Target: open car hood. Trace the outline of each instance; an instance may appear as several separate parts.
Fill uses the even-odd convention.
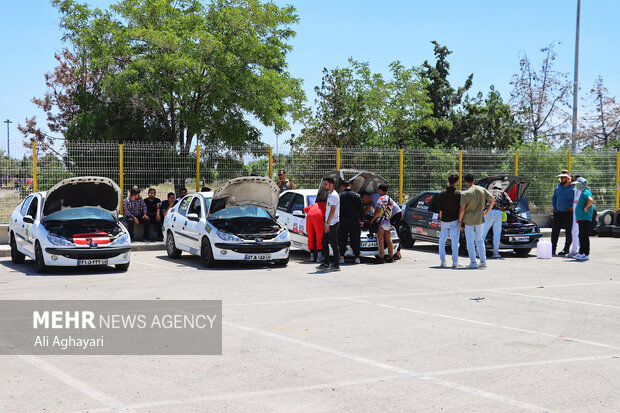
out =
[[[118,217],[118,212],[122,196],[122,192],[118,185],[110,178],[90,176],[84,177],[77,177],[65,179],[58,183],[47,191],[42,213],[43,218],[53,213],[61,210],[70,208],[93,207],[101,209],[110,212],[113,216]]]
[[[489,190],[496,186],[501,187],[508,195],[511,198],[513,207],[517,205],[525,192],[530,183],[530,181],[522,177],[509,175],[496,175],[481,179],[476,182],[479,185],[484,187]]]
[[[265,177],[251,176],[235,178],[228,181],[222,186],[214,191],[208,214],[212,214],[227,207],[237,207],[247,205],[255,206],[265,209],[274,219],[280,191],[278,186],[270,179]]]
[[[387,182],[384,178],[377,174],[372,172],[352,169],[342,169],[329,172],[322,178],[332,177],[335,183],[334,188],[339,191],[341,180],[349,180],[351,183],[353,191],[361,195],[365,193],[370,193],[370,194],[378,192],[378,186],[382,184],[387,184]],[[324,191],[320,190],[319,195]]]

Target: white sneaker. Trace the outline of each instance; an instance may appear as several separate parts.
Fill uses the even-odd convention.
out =
[[[585,261],[589,260],[589,256],[584,254],[579,254],[574,258],[580,261]]]
[[[481,261],[479,265],[480,268],[487,268],[487,262],[485,261]]]
[[[440,267],[441,266],[443,268],[447,268],[448,266],[446,262],[447,261],[441,261]]]
[[[356,257],[354,261],[355,264],[360,264],[361,262],[359,257]]]
[[[454,263],[452,265],[453,270],[455,268],[461,268],[465,267],[465,265],[458,262]]]
[[[476,263],[470,263],[468,267],[468,268],[473,269],[478,269],[478,264]]]

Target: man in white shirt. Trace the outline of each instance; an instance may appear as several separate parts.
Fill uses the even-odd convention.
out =
[[[325,216],[325,222],[323,240],[323,252],[324,262],[315,268],[319,270],[326,271],[340,271],[339,262],[338,232],[339,228],[340,197],[334,189],[334,178],[328,177],[323,179],[322,184],[323,189],[328,193]],[[329,247],[331,246],[333,254],[333,265],[329,265],[330,258]]]

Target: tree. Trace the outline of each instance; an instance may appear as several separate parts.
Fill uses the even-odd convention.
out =
[[[463,148],[507,148],[521,143],[523,133],[522,126],[517,123],[509,105],[504,103],[498,91],[492,85],[486,98],[484,98],[481,92],[473,99],[466,97],[462,110],[454,111],[451,117],[454,126],[449,139],[448,144]]]
[[[545,55],[539,72],[535,70],[526,54],[520,59],[520,73],[514,75],[510,84],[514,86],[511,95],[511,104],[518,120],[525,125],[525,136],[535,143],[540,139],[552,143],[564,140],[566,136],[562,128],[571,120],[567,109],[570,108],[571,84],[567,74],[553,70],[553,65],[557,55],[554,49],[556,44],[552,43],[540,51]]]
[[[287,70],[286,55],[292,48],[286,42],[296,34],[289,26],[299,21],[292,6],[281,8],[272,3],[263,4],[258,0],[215,0],[207,6],[198,0],[120,0],[107,10],[91,9],[72,0],[52,0],[61,13],[61,26],[65,30],[64,39],[71,43],[78,63],[77,74],[102,73],[96,84],[106,105],[115,102],[120,110],[138,114],[144,126],[152,125],[161,132],[165,140],[178,146],[181,157],[188,155],[193,139],[202,143],[236,145],[260,142],[260,131],[247,119],[252,116],[279,133],[289,128],[286,117],[304,97],[300,80],[291,77]],[[75,129],[106,129],[109,125],[100,125],[86,112],[81,111],[73,120]]]
[[[448,80],[450,65],[446,58],[453,52],[446,47],[441,45],[436,41],[432,41],[436,62],[433,67],[427,60],[422,64],[422,77],[426,79],[426,86],[433,110],[433,117],[435,120],[434,128],[426,128],[424,132],[423,139],[426,144],[430,146],[447,143],[453,124],[450,118],[453,110],[461,104],[463,98],[463,94],[470,89],[472,84],[473,74],[468,76],[463,86],[455,90],[450,84]]]
[[[581,133],[582,141],[586,146],[593,147],[606,147],[615,142],[620,141],[620,106],[616,103],[615,98],[608,95],[608,91],[604,86],[602,77],[600,75],[596,80],[586,100],[594,108],[582,118],[582,123],[584,127]]]

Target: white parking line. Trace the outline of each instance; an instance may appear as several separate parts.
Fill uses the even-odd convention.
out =
[[[385,363],[330,348],[301,340],[269,332],[259,329],[245,326],[235,323],[222,321],[222,324],[241,330],[287,342],[303,346],[308,348],[355,361],[360,363],[394,372],[400,375],[404,375],[464,392],[514,406],[525,410],[537,412],[549,412],[550,410],[503,396],[475,388],[418,373]]]
[[[564,299],[552,297],[526,294],[490,289],[486,290],[486,291],[504,294],[519,296],[533,298],[537,298],[543,300],[547,300],[563,302],[571,303],[590,306],[594,306],[606,308],[616,309],[620,309],[620,306],[617,306],[602,304],[587,302],[575,300]]]
[[[437,291],[391,294],[378,294],[368,295],[346,296],[323,297],[311,298],[304,298],[288,300],[279,300],[237,303],[230,303],[222,302],[225,307],[237,307],[259,305],[290,304],[307,302],[352,299],[377,298],[391,298],[435,295],[454,294],[468,293],[486,291],[506,291],[524,289],[534,289],[541,286],[531,286],[506,287],[491,289],[483,288],[459,290]],[[568,287],[581,286],[596,285],[619,284],[616,282],[611,281],[607,282],[579,283],[550,285],[544,286],[545,288]]]
[[[52,365],[40,358],[30,355],[21,355],[17,356],[43,371],[68,385],[79,392],[92,398],[107,406],[112,412],[133,412],[133,410],[128,406],[96,389],[88,384],[76,378]]]
[[[542,336],[567,341],[607,348],[615,350],[620,350],[620,347],[608,344],[564,336],[559,336],[554,334],[504,325],[488,322],[443,314],[420,310],[417,310],[399,306],[379,303],[363,300],[349,298],[348,301],[372,305],[384,308],[392,309],[414,313],[425,315],[470,323],[490,327],[503,329]]]

